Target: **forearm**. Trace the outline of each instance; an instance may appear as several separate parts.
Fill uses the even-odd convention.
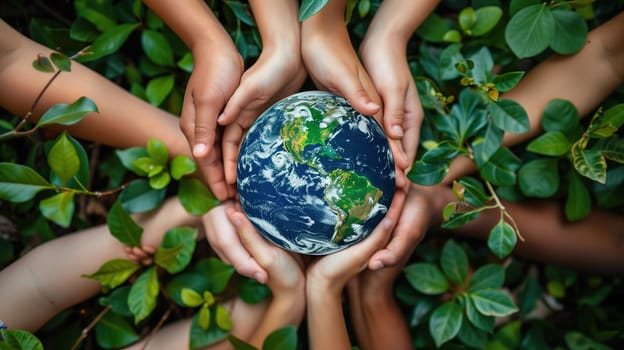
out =
[[[248,343],[260,349],[267,336],[278,329],[287,326],[297,326],[301,323],[305,310],[305,304],[302,303],[303,293],[299,295],[292,295],[288,297],[281,296],[277,297],[274,296],[270,302],[265,314],[262,320],[249,339]]]
[[[331,288],[319,288],[312,285],[306,286],[307,320],[310,343],[310,349],[315,350],[321,350],[330,349],[334,350],[351,349],[343,313],[343,309],[341,301],[341,292],[331,291]]]
[[[260,34],[262,39],[263,50],[282,50],[287,53],[294,54],[299,57],[300,45],[300,24],[298,20],[298,2],[295,0],[280,0],[276,1],[256,0],[250,0],[250,5]]]
[[[375,15],[368,29],[365,37],[365,41],[370,40],[377,42],[382,42],[386,40],[391,40],[401,44],[404,48],[413,33],[441,1],[437,0],[407,1],[399,0],[384,0]]]
[[[360,341],[359,345],[362,350],[391,349],[399,349],[404,350],[413,348],[408,326],[399,306],[393,297],[391,293],[374,299],[366,298],[362,298],[362,305],[361,316],[363,320],[364,329],[359,330],[357,333],[363,333],[367,334],[366,343]]]

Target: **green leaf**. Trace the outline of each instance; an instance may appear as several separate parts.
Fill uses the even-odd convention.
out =
[[[468,270],[468,257],[462,248],[452,240],[448,240],[442,249],[440,261],[441,267],[447,278],[452,282],[459,285],[462,285],[466,279]]]
[[[546,106],[542,114],[541,124],[545,131],[560,131],[566,134],[570,131],[574,130],[579,124],[580,117],[576,108],[570,101],[561,99],[552,99]]]
[[[38,71],[45,73],[51,73],[55,72],[55,70],[53,66],[48,57],[38,54],[36,59],[32,61],[32,66]]]
[[[160,173],[164,170],[164,166],[158,162],[154,159],[148,156],[149,157],[142,157],[137,159],[133,161],[132,166],[140,169],[140,173],[145,173],[149,177],[154,176]]]
[[[464,7],[460,12],[458,16],[458,23],[463,32],[471,31],[469,32],[472,34],[471,30],[476,21],[475,10],[471,7]]]
[[[503,130],[513,133],[526,133],[529,129],[529,119],[527,113],[521,105],[513,100],[509,99],[501,99],[496,102],[488,104],[488,110],[491,114],[492,120],[494,124]]]
[[[605,158],[600,151],[592,150],[585,150],[581,148],[580,142],[576,142],[571,149],[571,154],[574,167],[580,174],[592,180],[602,184],[606,184],[606,174],[607,166]]]
[[[427,41],[434,42],[442,42],[445,34],[451,28],[448,21],[446,21],[441,17],[434,12],[432,12],[422,23],[417,29],[416,34],[422,38]],[[363,2],[360,0],[360,4]]]
[[[97,107],[93,101],[87,97],[84,96],[79,98],[74,102],[70,104],[57,104],[49,108],[42,116],[36,125],[37,128],[53,124],[72,125],[80,121],[86,114],[93,112],[98,112]]]
[[[252,27],[256,26],[255,22],[243,5],[243,4],[237,1],[224,1],[226,5],[230,8],[236,17],[236,18],[247,25]]]
[[[192,178],[187,179],[182,179],[179,184],[178,196],[181,203],[187,212],[193,215],[202,215],[220,203],[201,180]]]
[[[28,167],[19,164],[0,162],[0,198],[11,202],[18,203],[25,202],[33,198],[39,191],[55,188],[34,170]]]
[[[142,213],[157,208],[163,201],[166,195],[166,189],[156,190],[152,189],[147,180],[143,179],[136,179],[129,183],[122,191],[119,198],[120,198],[123,208],[131,213]]]
[[[210,322],[210,326],[209,329],[205,330],[199,325],[199,316],[200,315],[196,314],[191,324],[191,328],[189,336],[190,349],[202,349],[213,344],[215,344],[227,338],[229,332],[223,330],[216,326],[215,322]]]
[[[483,133],[483,137],[478,137],[473,141],[471,145],[475,158],[479,158],[477,162],[481,164],[487,162],[498,150],[501,146],[504,132],[492,123],[488,123]]]
[[[502,259],[508,255],[512,252],[516,244],[517,240],[517,236],[514,228],[502,219],[491,229],[487,242],[488,246],[493,253],[498,257]]]
[[[422,155],[419,161],[432,164],[435,163],[449,162],[456,157],[459,153],[457,146],[450,143],[451,142],[443,141],[439,143],[433,142],[429,143],[432,144],[431,148],[428,147],[427,151]]]
[[[461,34],[458,30],[452,29],[450,29],[443,35],[442,40],[449,43],[461,43]]]
[[[174,58],[173,51],[170,44],[162,33],[155,30],[147,29],[142,32],[141,39],[141,43],[143,51],[150,60],[160,66],[173,67],[174,65]]]
[[[265,285],[260,283],[254,279],[250,278],[243,278],[238,284],[238,295],[241,299],[247,303],[251,304],[255,304],[262,301],[267,300],[271,296],[271,292],[269,288]]]
[[[173,88],[174,84],[174,75],[167,75],[152,79],[148,83],[145,91],[147,99],[149,103],[155,106],[159,106],[171,92]]]
[[[57,139],[47,155],[47,161],[50,167],[59,177],[63,186],[65,186],[70,179],[77,174],[80,168],[80,161],[76,150],[73,144],[69,139],[66,131],[64,131]]]
[[[551,11],[547,4],[543,3],[525,7],[517,12],[508,23],[505,29],[505,38],[507,43],[514,54],[520,58],[530,57],[538,54],[545,50],[552,41],[555,34],[555,21]]]
[[[477,349],[485,349],[488,337],[485,331],[482,330],[473,325],[471,322],[467,322],[463,321],[457,336],[457,338],[464,344],[472,348]]]
[[[606,125],[606,124],[611,125],[619,129],[624,123],[624,103],[621,103],[610,108],[606,110],[603,114],[600,119],[599,126]]]
[[[151,188],[155,190],[159,190],[164,189],[168,186],[171,180],[169,173],[165,172],[160,172],[155,175],[151,176],[150,176],[148,181]]]
[[[92,54],[81,56],[78,60],[82,62],[88,62],[93,61],[116,52],[120,49],[134,30],[139,27],[138,23],[134,24],[123,24],[112,26],[107,29],[94,41],[89,50]]]
[[[497,90],[501,92],[505,92],[509,91],[519,83],[523,76],[524,76],[525,72],[521,71],[517,71],[513,72],[509,72],[498,75],[491,81],[496,86]]]
[[[82,277],[92,279],[100,282],[105,292],[122,284],[140,268],[140,265],[128,260],[122,259],[114,259],[106,262],[94,273],[89,275],[82,275]]]
[[[219,304],[218,303],[215,307],[215,318],[217,326],[222,329],[226,331],[230,331],[232,328],[232,322],[230,318],[230,316],[227,310],[223,305]]]
[[[103,306],[109,305],[112,307],[111,311],[119,315],[131,318],[132,314],[128,307],[127,300],[131,285],[125,285],[120,287],[113,289],[108,296],[103,296],[99,298],[99,304]]]
[[[270,333],[264,341],[262,346],[262,350],[296,350],[298,341],[297,332],[297,328],[294,326],[285,326],[274,331]]]
[[[525,316],[530,314],[537,306],[539,301],[543,296],[543,291],[538,280],[537,276],[533,275],[529,275],[526,279],[525,283],[522,289],[519,300],[519,308],[521,313]]]
[[[212,314],[211,310],[207,305],[203,305],[200,309],[198,313],[198,323],[200,327],[204,330],[208,330],[211,324],[211,314]]]
[[[121,200],[117,199],[113,204],[107,216],[107,222],[110,233],[122,243],[130,247],[141,247],[141,237],[143,230],[139,225],[138,226],[125,209],[122,207]]]
[[[26,350],[44,350],[43,346],[39,339],[34,335],[24,330],[14,329],[7,330],[3,328],[0,332],[0,349],[5,350],[17,350],[21,349]]]
[[[312,16],[322,9],[327,4],[329,0],[302,0],[299,10],[299,21],[301,22]]]
[[[567,221],[578,221],[588,216],[591,210],[591,197],[588,189],[583,182],[579,174],[574,171],[570,171],[569,173],[568,194],[565,205],[565,213]]]
[[[39,204],[39,208],[43,216],[64,228],[68,228],[71,223],[75,208],[74,197],[74,192],[68,191],[64,191],[55,195],[42,200]]]
[[[165,287],[168,296],[172,298],[179,306],[186,306],[182,300],[181,295],[182,290],[186,288],[191,289],[198,293],[207,290],[209,281],[209,277],[200,272],[190,271],[185,271],[181,273],[174,275],[167,283]]]
[[[134,322],[137,324],[149,316],[156,306],[157,302],[157,297],[159,293],[159,283],[155,267],[150,267],[139,276],[131,287],[128,297],[128,305],[134,316]]]
[[[523,194],[530,197],[543,198],[547,198],[553,196],[559,188],[560,181],[558,165],[559,161],[555,158],[539,158],[528,162],[522,166],[518,172],[519,183],[519,187]]]
[[[505,279],[505,271],[500,265],[494,264],[487,264],[479,267],[471,277],[468,290],[469,292],[473,292],[484,289],[498,289],[502,287]]]
[[[470,298],[479,312],[485,315],[499,317],[510,315],[518,310],[511,297],[501,290],[485,289],[468,294]]]
[[[516,171],[520,165],[519,159],[508,149],[502,146],[486,163],[479,165],[479,172],[484,179],[497,186],[511,186],[515,184],[516,180]]]
[[[553,9],[552,14],[555,26],[555,33],[549,46],[556,52],[560,54],[567,55],[575,53],[581,50],[587,41],[588,28],[584,18],[578,12],[562,9]]]
[[[471,221],[475,220],[483,209],[479,208],[471,211],[465,212],[454,213],[445,221],[441,225],[441,227],[447,229],[451,229],[460,227]]]
[[[122,348],[137,341],[140,337],[127,320],[128,319],[110,312],[104,315],[97,323],[95,326],[95,330],[96,340],[99,346],[105,349],[111,349]]]
[[[196,229],[188,227],[179,227],[168,230],[165,234],[162,242],[159,248],[157,248],[155,255],[155,263],[159,266],[165,269],[172,274],[182,271],[189,264],[196,246],[197,233]]]
[[[186,288],[182,288],[180,295],[181,299],[185,306],[192,307],[197,307],[203,304],[204,300],[201,295],[194,290],[192,289]]]
[[[479,8],[475,12],[475,22],[472,28],[472,36],[481,36],[486,34],[490,32],[498,23],[501,18],[503,13],[501,8],[497,6],[484,6]]]
[[[437,348],[439,347],[456,336],[460,329],[463,321],[462,309],[458,303],[454,301],[449,301],[437,307],[431,315],[429,322],[429,331],[434,340]]]
[[[183,176],[194,173],[197,169],[197,165],[193,159],[187,156],[181,155],[174,157],[171,163],[171,176],[176,180],[180,180]]]
[[[157,164],[162,165],[166,165],[169,159],[169,153],[166,145],[161,141],[153,138],[148,140],[146,149],[148,156],[154,160]]]
[[[133,163],[138,159],[146,157],[148,156],[146,147],[132,147],[124,150],[115,150],[115,153],[125,168],[131,171],[140,176],[147,176],[147,172]]]
[[[234,335],[231,334],[228,336],[228,340],[235,350],[257,350],[257,348],[234,336]]]
[[[492,316],[485,315],[478,311],[473,302],[471,298],[467,295],[460,300],[463,300],[465,308],[465,315],[472,325],[473,325],[477,328],[482,330],[488,333],[492,333],[494,329],[495,325],[495,318]]]
[[[446,292],[449,287],[447,279],[437,266],[429,263],[412,263],[404,269],[404,272],[408,281],[413,288],[424,294],[434,295],[435,294],[440,294]]]
[[[71,70],[71,60],[66,56],[62,54],[57,52],[53,52],[52,54],[51,52],[50,58],[58,70],[66,72],[70,72]]]
[[[624,138],[614,136],[604,140],[598,142],[594,149],[599,150],[603,155],[607,159],[624,165]]]
[[[201,272],[203,275],[208,276],[209,282],[207,289],[214,294],[220,294],[226,287],[234,273],[236,269],[231,265],[225,263],[219,259],[212,257],[204,259],[197,263],[196,267],[197,271]]]
[[[598,342],[592,339],[586,335],[578,331],[570,331],[565,334],[565,341],[570,350],[611,350],[611,347]]]
[[[543,134],[532,140],[527,146],[528,151],[538,154],[550,156],[562,156],[566,154],[570,151],[572,144],[562,132],[558,131],[551,131]]]
[[[470,177],[463,177],[459,179],[459,182],[462,186],[464,190],[464,201],[469,204],[475,207],[479,207],[482,206],[489,201],[492,197],[486,193],[483,184],[474,178]]]
[[[442,181],[448,172],[449,168],[448,162],[441,162],[431,163],[420,161],[416,161],[413,166],[408,173],[407,176],[409,180],[417,184],[429,186],[434,185]]]

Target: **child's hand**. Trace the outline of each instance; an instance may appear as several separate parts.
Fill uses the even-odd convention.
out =
[[[141,264],[145,266],[153,265],[153,256],[156,250],[153,246],[149,245],[143,245],[140,247],[133,247],[125,246],[123,251],[127,254],[128,259],[138,264]]]

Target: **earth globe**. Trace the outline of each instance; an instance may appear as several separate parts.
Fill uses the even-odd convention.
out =
[[[313,255],[325,255],[344,249],[364,239],[384,217],[392,200],[395,189],[395,166],[388,139],[379,124],[374,118],[360,114],[343,98],[331,93],[319,91],[305,91],[287,97],[277,102],[261,114],[245,135],[239,151],[237,167],[237,188],[242,209],[258,231],[268,240],[285,249],[297,253]]]

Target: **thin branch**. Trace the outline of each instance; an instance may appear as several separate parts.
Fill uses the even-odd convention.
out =
[[[107,313],[112,309],[112,305],[108,305],[95,317],[87,327],[82,330],[80,337],[76,340],[71,349],[72,350],[74,350],[78,348],[78,347],[81,343],[87,336],[90,331],[105,315]]]

